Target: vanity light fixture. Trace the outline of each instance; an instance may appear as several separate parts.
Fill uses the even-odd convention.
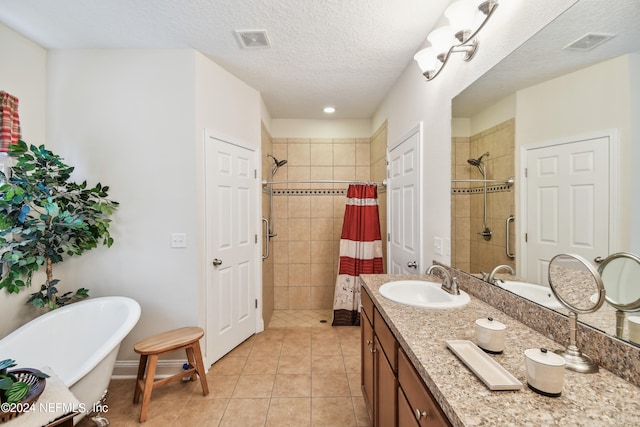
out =
[[[483,1],[479,4],[479,0],[458,0],[449,6],[444,13],[450,25],[441,27],[431,32],[427,38],[432,46],[421,50],[415,54],[414,59],[420,67],[425,78],[429,81],[435,78],[444,67],[453,53],[463,53],[465,62],[472,59],[478,47],[477,35],[495,11],[498,5],[498,0],[489,0]]]

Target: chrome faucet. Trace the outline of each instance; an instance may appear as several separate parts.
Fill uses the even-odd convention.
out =
[[[429,267],[426,271],[426,274],[432,274],[433,269],[437,269],[442,272],[443,282],[441,288],[445,291],[453,295],[460,295],[457,278],[451,276],[448,270],[441,266],[436,264]]]
[[[511,275],[515,275],[515,272],[511,266],[507,265],[497,265],[491,272],[487,277],[486,279],[488,282],[492,284],[496,284],[496,281],[502,279],[495,279],[495,275],[496,275],[498,271],[505,269],[508,270]]]

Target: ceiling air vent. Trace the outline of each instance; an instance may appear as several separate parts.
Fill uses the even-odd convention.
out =
[[[614,37],[616,35],[609,34],[589,33],[576,40],[563,48],[567,50],[586,51],[591,50],[605,42]]]
[[[242,48],[269,48],[270,46],[269,40],[267,36],[266,30],[236,30],[235,33],[238,40]]]

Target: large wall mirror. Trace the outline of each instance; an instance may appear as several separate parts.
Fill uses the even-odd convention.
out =
[[[579,0],[569,9],[455,98],[452,103],[452,199],[451,262],[453,267],[475,275],[542,304],[553,298],[548,287],[547,273],[549,260],[559,253],[575,253],[591,261],[596,269],[599,261],[616,252],[640,252],[640,84],[637,80],[640,69],[640,3],[636,0]],[[605,303],[597,312],[582,316],[579,320],[612,335],[616,335],[616,309]],[[549,308],[565,313],[564,309],[551,301]],[[640,276],[633,282],[640,288]],[[502,267],[494,274],[489,274],[498,266]],[[516,275],[509,275],[510,266]]]

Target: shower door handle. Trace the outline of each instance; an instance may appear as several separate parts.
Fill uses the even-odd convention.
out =
[[[408,262],[407,265],[408,268],[416,268],[417,270],[417,262],[415,261],[410,261],[412,262]]]
[[[511,252],[510,247],[510,223],[514,221],[515,217],[511,214],[506,220],[506,254],[510,259],[514,259],[515,258],[515,254]]]
[[[270,237],[271,238],[269,219],[263,217],[261,221],[265,224],[265,228],[266,244],[265,252],[262,256],[263,260],[268,258],[269,256]]]

